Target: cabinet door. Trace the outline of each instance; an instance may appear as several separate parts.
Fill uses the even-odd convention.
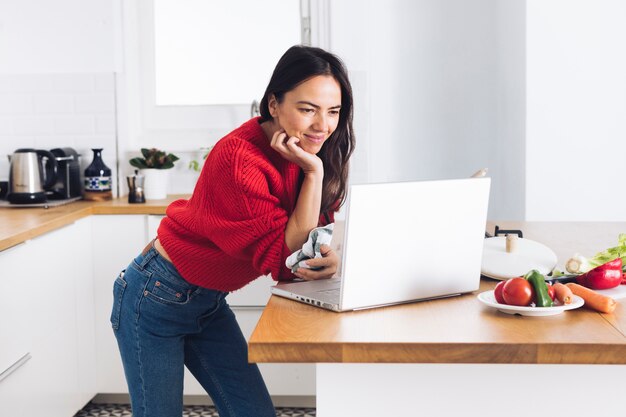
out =
[[[0,294],[2,309],[8,309],[6,317],[12,317],[8,324],[12,326],[11,335],[32,345],[34,338],[53,333],[61,323],[67,323],[74,319],[74,303],[75,299],[73,277],[66,272],[71,263],[71,234],[73,226],[67,226],[28,241],[1,253],[4,260],[1,282],[2,290]]]
[[[28,283],[24,282],[20,273],[23,267],[29,260],[29,254],[24,243],[0,252],[0,319],[0,364],[0,375],[4,372],[32,349],[32,344],[28,340],[28,333],[22,326],[22,320],[17,319],[24,316],[28,304],[23,302],[23,295],[28,293]],[[0,396],[2,391],[0,386]]]
[[[6,261],[8,274],[0,282],[0,293],[9,303],[0,303],[5,307],[9,304],[9,313],[5,317],[11,317],[12,328],[8,340],[17,340],[21,349],[27,349],[32,358],[0,382],[0,415],[41,415],[62,417],[75,414],[95,393],[95,385],[87,380],[80,387],[79,354],[79,327],[93,327],[93,304],[88,310],[84,323],[79,324],[77,302],[78,296],[77,287],[79,276],[80,258],[91,252],[90,245],[83,242],[83,232],[89,230],[89,222],[81,221],[30,240],[14,249],[1,254]],[[81,347],[83,360],[89,361],[92,369],[95,356],[91,351],[87,340]],[[91,282],[91,273],[83,274],[81,278]]]
[[[150,240],[156,237],[157,235],[157,231],[161,221],[165,216],[161,215],[148,215],[147,218],[147,235]]]
[[[31,416],[66,417],[74,415],[86,402],[81,402],[81,398],[78,392],[78,383],[77,379],[78,369],[76,358],[77,350],[75,328],[69,324],[56,329],[54,337],[43,337],[35,340],[30,353],[32,357],[21,367],[0,382],[0,416]]]
[[[96,365],[95,306],[93,268],[92,232],[93,228],[92,217],[87,217],[76,222],[74,227],[79,238],[73,246],[72,251],[73,257],[70,265],[73,269],[76,295],[76,323],[77,333],[78,386],[80,400],[84,403],[89,402],[97,392],[96,377]]]
[[[110,316],[113,300],[113,284],[120,271],[125,268],[141,251],[148,241],[147,232],[147,215],[97,215],[92,217],[93,225],[93,254],[92,271],[94,279],[95,303],[95,330],[97,361],[97,385],[99,393],[124,393],[128,392],[117,344],[110,323]]]

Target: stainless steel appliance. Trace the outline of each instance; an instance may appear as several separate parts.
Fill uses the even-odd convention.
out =
[[[144,190],[143,191],[145,177],[142,175],[140,175],[138,170],[135,170],[135,175],[131,176],[127,176],[127,181],[129,189],[128,202],[131,203],[145,203],[145,199]]]
[[[50,188],[56,182],[57,174],[57,162],[54,155],[50,152],[45,150],[38,150],[27,148],[23,148],[15,151],[11,157],[9,176],[9,187],[7,199],[11,204],[23,204],[42,203],[47,201],[46,190]]]
[[[81,172],[79,160],[80,155],[72,148],[66,147],[52,149],[51,152],[54,155],[58,165],[57,172],[56,182],[52,185],[51,190],[47,192],[49,200],[55,200],[68,199],[82,196],[83,192],[83,182],[81,176]]]
[[[0,200],[6,199],[5,198],[8,192],[8,181],[0,181]]]

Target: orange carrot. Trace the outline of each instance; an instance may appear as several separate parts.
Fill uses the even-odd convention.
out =
[[[557,300],[564,304],[570,304],[573,298],[573,294],[571,289],[562,283],[556,282],[553,286]]]
[[[610,297],[598,293],[590,289],[574,283],[567,283],[566,285],[572,292],[574,294],[583,298],[586,306],[603,313],[612,313],[616,307],[616,301]]]

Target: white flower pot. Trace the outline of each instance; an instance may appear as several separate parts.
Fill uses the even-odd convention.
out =
[[[159,200],[167,198],[167,194],[170,171],[169,169],[144,169],[140,172],[145,176],[144,187],[145,200]]]

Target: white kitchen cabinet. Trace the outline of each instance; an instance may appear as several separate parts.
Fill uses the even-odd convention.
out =
[[[227,297],[228,304],[233,308],[240,307],[264,307],[267,303],[271,295],[270,290],[270,286],[274,285],[275,281],[268,275],[259,277],[241,289],[231,293]]]
[[[30,359],[0,381],[0,416],[37,415],[65,417],[73,415],[96,393],[92,370],[95,357],[94,344],[88,340],[93,324],[93,307],[86,306],[92,293],[89,283],[92,279],[91,273],[83,273],[82,264],[90,262],[91,249],[84,239],[89,237],[90,219],[83,220],[33,239],[0,253],[0,267],[3,272],[0,278],[0,313],[4,319],[0,332],[3,347],[1,351],[3,365],[16,359],[18,355],[30,354]]]
[[[259,368],[262,374],[269,391],[272,396],[315,396],[315,364],[259,364]],[[263,307],[232,307],[243,334],[248,341],[263,311]],[[205,391],[189,371],[185,368],[185,384],[184,391],[185,395],[206,395]]]
[[[148,215],[147,218],[147,234],[151,240],[157,236],[157,234],[158,228],[160,224],[161,220],[166,216],[160,215]]]
[[[162,215],[98,215],[93,217],[93,270],[95,286],[97,365],[98,392],[109,394],[128,392],[117,346],[109,320],[112,303],[112,293],[113,283],[116,277],[156,234]],[[260,368],[272,396],[308,396],[315,395],[315,374],[314,365],[306,364],[262,364]],[[246,339],[250,336],[270,296],[269,287],[273,282],[270,277],[260,277],[245,288],[229,295],[227,299],[235,314]],[[185,395],[207,395],[204,390],[187,369],[185,372]]]
[[[97,358],[96,364],[97,376],[97,387],[99,393],[127,393],[128,391],[124,376],[120,355],[110,322],[110,317],[113,300],[113,284],[122,269],[126,268],[133,258],[137,256],[148,242],[147,229],[147,215],[97,215],[92,217],[93,225],[93,254],[92,271],[94,279],[95,301],[95,334]]]
[[[74,223],[79,246],[74,253],[71,265],[75,277],[77,333],[78,338],[77,347],[79,394],[81,402],[85,403],[89,402],[97,392],[96,365],[96,339],[95,332],[94,283],[92,267],[94,255],[91,245],[93,233],[92,223],[93,217],[89,217]]]
[[[116,394],[128,392],[117,346],[109,320],[112,302],[112,288],[115,278],[155,235],[160,216],[136,215],[94,215],[1,252],[0,254],[0,317],[9,318],[0,322],[0,416],[39,415],[66,417],[72,415],[98,393]],[[259,367],[273,396],[309,396],[315,394],[314,366],[306,364],[264,364]],[[263,277],[235,294],[229,295],[228,299],[246,338],[250,336],[268,298],[271,279]],[[186,372],[185,395],[205,395],[204,391],[191,374]],[[10,368],[22,358],[23,365]]]
[[[314,396],[316,392],[315,389],[315,364],[308,364],[302,363],[284,364],[258,364],[269,391],[272,396]],[[263,308],[258,308],[232,307],[246,340],[248,340],[257,324],[263,311]]]
[[[21,270],[29,261],[29,252],[26,247],[27,242],[0,252],[0,341],[0,375],[4,375],[12,365],[17,363],[19,359],[29,354],[29,350],[32,346],[28,339],[29,335],[21,326],[24,321],[16,318],[24,317],[27,304],[21,301],[21,297],[16,294],[28,294],[28,287],[29,283],[19,279]],[[0,400],[3,392],[0,388]]]
[[[94,240],[93,249],[94,253],[106,253],[106,257],[102,258],[94,257],[93,268],[96,293],[96,313],[97,369],[98,392],[107,394],[124,393],[128,392],[118,347],[110,323],[110,316],[113,300],[112,290],[114,281],[118,274],[123,269],[138,255],[148,242],[155,237],[159,222],[163,216],[151,215],[100,215],[94,217]],[[189,395],[202,395],[206,393],[192,375],[185,369],[185,393]]]
[[[52,337],[44,337],[34,340],[29,349],[32,358],[16,371],[0,382],[0,416],[19,416],[44,415],[48,417],[68,417],[74,415],[87,401],[81,401],[82,397],[79,392],[78,375],[77,349],[75,329],[69,324],[56,328]]]

